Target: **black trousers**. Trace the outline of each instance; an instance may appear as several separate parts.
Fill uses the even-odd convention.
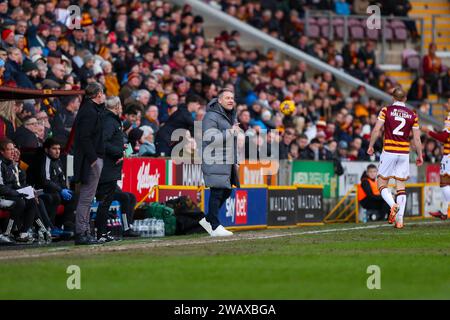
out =
[[[233,191],[231,189],[223,188],[210,188],[210,193],[208,209],[208,214],[205,219],[211,224],[213,231],[221,224],[218,217],[220,209],[225,202],[229,197]]]
[[[40,198],[38,198],[38,204],[37,202],[38,212],[38,216],[43,223],[46,228],[53,228],[54,226],[48,214],[48,211],[43,200]]]
[[[388,204],[382,199],[364,199],[360,202],[361,206],[367,210],[371,210],[376,211],[378,212],[377,216],[377,220],[384,220],[385,215],[390,213],[390,208]]]
[[[96,197],[99,202],[95,223],[97,230],[98,237],[99,236],[107,233],[107,225],[108,215],[109,209],[113,200],[113,199],[117,184],[117,181],[110,181],[112,182],[99,183],[97,188]]]
[[[46,193],[40,196],[40,198],[45,205],[50,220],[53,226],[61,227],[61,225],[64,225],[64,230],[69,231],[74,231],[75,215],[75,211],[78,200],[78,194],[73,193],[73,197],[69,200],[63,200],[58,193],[54,192],[55,193]],[[61,218],[57,216],[57,209],[60,204],[64,205],[64,212]]]
[[[8,224],[9,228],[5,233],[10,234],[14,226],[16,226],[19,232],[27,232],[30,227],[32,227],[33,223],[39,216],[39,211],[38,206],[35,199],[25,199],[21,197],[4,197],[8,200],[14,201],[14,205],[7,210],[10,212],[10,221],[13,221],[13,224]]]
[[[137,203],[136,197],[131,193],[122,191],[117,185],[113,197],[113,201],[119,201],[120,205],[123,223],[124,230],[130,229],[129,224],[133,224],[133,220],[135,209],[134,209]],[[125,219],[126,216],[126,221]]]

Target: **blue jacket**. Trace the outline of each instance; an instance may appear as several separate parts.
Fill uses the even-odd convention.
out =
[[[10,60],[8,60],[5,65],[5,69],[4,78],[5,82],[12,80],[16,83],[18,87],[23,88],[36,89],[35,85],[33,83],[23,71],[21,66],[15,62]]]
[[[341,15],[346,15],[344,16],[350,15],[350,8],[349,4],[345,2],[341,2],[338,0],[335,4],[335,8],[336,14]]]

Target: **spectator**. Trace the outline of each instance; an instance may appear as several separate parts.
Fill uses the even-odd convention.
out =
[[[145,109],[144,117],[142,118],[141,125],[144,126],[150,126],[153,130],[154,133],[158,131],[159,127],[158,114],[159,111],[157,106],[153,105],[151,105]]]
[[[165,102],[162,103],[159,108],[159,119],[160,123],[164,123],[168,120],[169,116],[177,110],[179,102],[179,96],[175,93],[171,93],[167,95]]]
[[[156,148],[154,142],[154,133],[152,128],[148,126],[141,126],[139,129],[143,131],[143,134],[141,140],[142,142],[139,149],[139,156],[152,156],[156,155]]]
[[[428,54],[424,56],[422,64],[423,64],[423,72],[425,81],[429,84],[432,93],[435,94],[438,92],[439,80],[442,70],[442,63],[440,58],[436,56],[437,47],[435,43],[430,43],[429,47]]]
[[[189,96],[186,100],[186,105],[183,104],[169,117],[167,121],[158,131],[155,138],[156,152],[159,154],[165,154],[166,156],[170,155],[174,146],[179,142],[175,141],[172,141],[172,135],[176,129],[182,129],[190,131],[192,138],[194,135],[194,118],[192,114],[197,112],[200,107],[201,99],[196,96]],[[172,100],[169,99],[168,102],[173,103]]]
[[[327,155],[327,151],[320,142],[318,138],[313,138],[307,148],[300,154],[300,159],[305,160],[312,160],[316,161],[323,160],[331,160],[329,155]]]
[[[29,116],[23,119],[23,126],[18,128],[14,135],[14,141],[22,153],[27,152],[33,152],[37,150],[41,146],[38,139],[37,134],[38,120],[33,116]]]
[[[350,5],[345,1],[347,0],[336,0],[335,5],[335,10],[336,14],[340,15],[344,15],[346,16],[350,15]]]
[[[75,120],[76,115],[80,107],[81,101],[80,96],[67,96],[61,98],[61,107],[53,118],[52,117],[51,125],[53,136],[56,139],[64,146],[67,144],[69,137],[70,132]]]
[[[8,59],[5,65],[4,81],[7,85],[12,86],[17,86],[17,87],[33,89],[35,88],[33,84],[26,74],[23,72],[22,67],[23,59],[21,51],[17,48],[8,48]]]
[[[6,101],[0,101],[0,139],[7,137],[13,137],[15,133],[16,129],[17,115],[16,110],[16,106],[17,102],[13,100]]]
[[[289,159],[290,144],[295,140],[295,130],[296,129],[288,127],[290,128],[286,128],[282,136],[282,138],[279,144],[279,158],[280,160],[284,160]]]
[[[120,86],[116,75],[113,71],[112,64],[108,61],[104,61],[101,65],[104,77],[105,77],[105,84],[106,96],[110,97],[111,96],[118,96],[120,91]]]
[[[418,76],[411,85],[410,89],[409,89],[407,98],[408,100],[413,102],[426,100],[428,97],[428,89],[426,85],[424,77]]]
[[[128,75],[128,80],[126,85],[121,88],[119,96],[120,97],[122,104],[124,104],[126,99],[132,95],[133,91],[138,90],[141,84],[142,80],[142,78],[139,73],[133,72]]]
[[[130,103],[126,108],[126,109],[123,114],[124,114],[124,122],[123,122],[125,133],[129,132],[129,130],[140,127],[139,126],[141,121],[141,108],[139,104],[135,103]]]

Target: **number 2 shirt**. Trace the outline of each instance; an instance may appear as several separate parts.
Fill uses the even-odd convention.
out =
[[[419,129],[418,115],[414,111],[405,106],[404,102],[395,102],[389,106],[383,107],[379,114],[378,119],[379,120],[384,122],[384,151],[386,152],[400,154],[408,154],[410,150],[410,134],[412,129]]]

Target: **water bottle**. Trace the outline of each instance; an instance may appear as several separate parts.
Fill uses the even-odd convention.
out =
[[[165,224],[164,220],[161,220],[161,236],[164,237],[165,237]]]
[[[164,221],[161,219],[160,218],[157,222],[158,227],[157,228],[158,231],[157,236],[160,237],[164,237],[165,235],[165,228]]]
[[[142,237],[141,232],[141,228],[142,220],[135,220],[134,227],[134,231],[135,231],[141,235]]]
[[[367,211],[368,210],[364,210],[363,213],[363,223],[367,223],[368,222]]]
[[[146,225],[145,232],[145,237],[151,237],[151,219],[146,219],[146,223],[145,227]]]
[[[142,220],[141,219],[139,226],[139,232],[142,237],[146,237],[146,223],[147,223],[146,219]]]
[[[152,237],[157,237],[157,219],[153,218],[152,221]]]
[[[147,225],[146,232],[146,237],[152,237],[152,232],[153,234],[152,227],[152,219],[147,219],[147,222],[146,227]]]
[[[148,221],[148,237],[153,237],[153,218],[149,218]]]

